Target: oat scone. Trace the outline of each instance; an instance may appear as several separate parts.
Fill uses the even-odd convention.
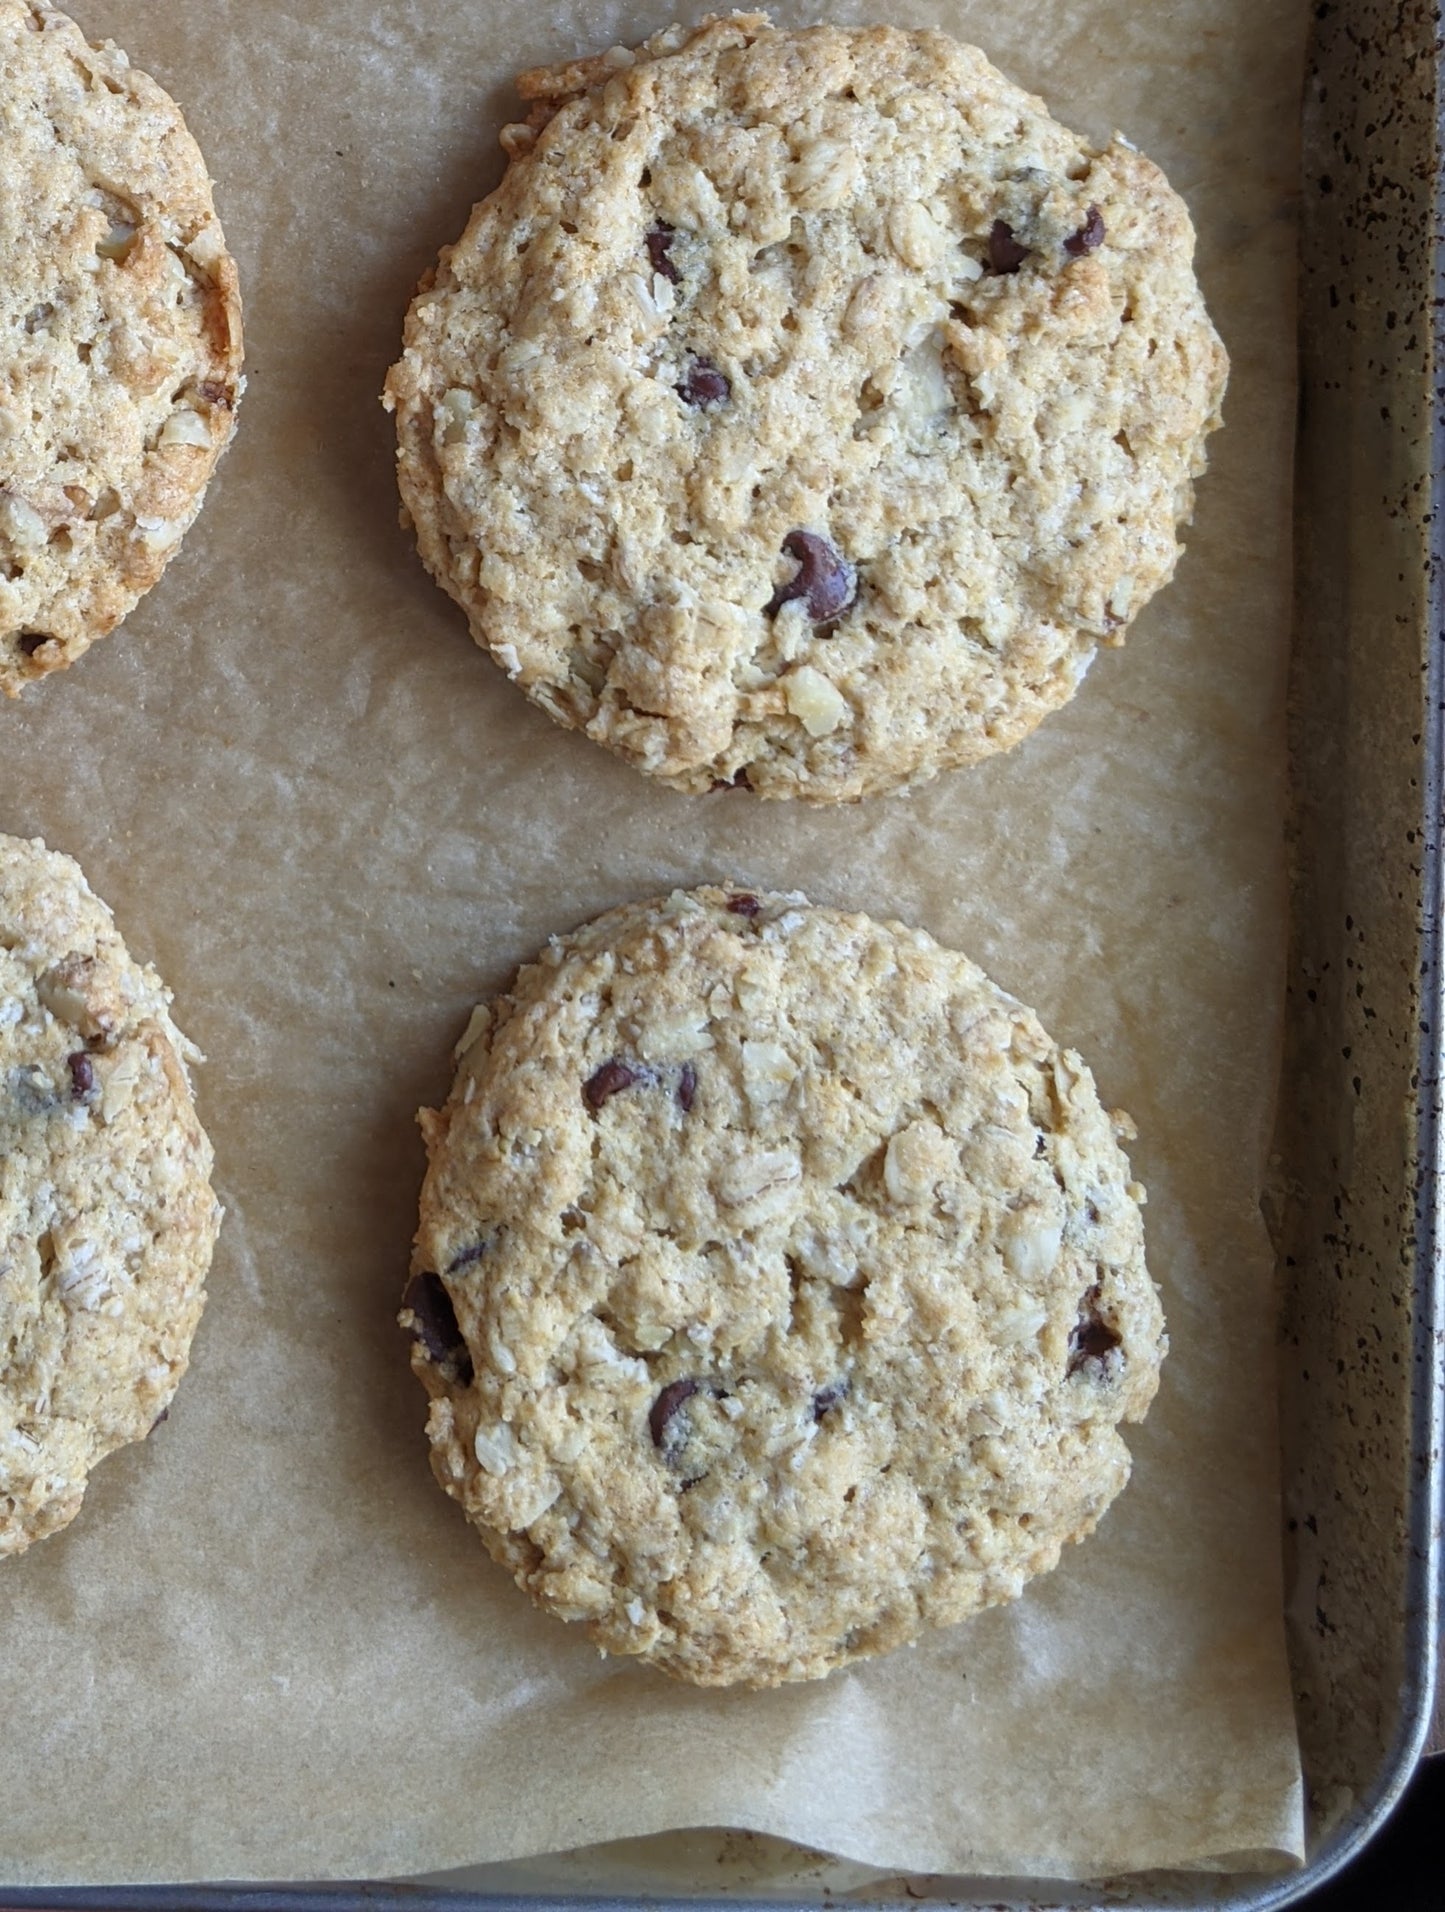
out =
[[[1074,692],[1100,644],[1112,645],[1174,569],[1207,434],[1218,424],[1227,364],[1192,272],[1193,233],[1185,207],[1156,167],[1120,136],[1102,150],[1065,129],[975,50],[936,32],[828,27],[780,33],[754,13],[671,29],[639,47],[520,76],[531,120],[505,132],[509,171],[418,291],[384,398],[397,415],[399,488],[426,567],[465,610],[476,639],[537,704],[669,785],[694,793],[738,781],[765,796],[840,801],[921,781],[1015,744]]]
[[[705,888],[617,910],[553,944],[468,1026],[450,1100],[421,1118],[429,1155],[413,1269],[400,1312],[428,1396],[433,1469],[498,1560],[533,1598],[612,1653],[638,1656],[684,1681],[762,1686],[817,1676],[1013,1597],[1098,1522],[1130,1471],[1118,1424],[1144,1417],[1166,1345],[1159,1299],[1145,1267],[1139,1189],[1119,1144],[1128,1119],[1102,1109],[1088,1068],[970,962],[919,931],[808,905],[805,898]]]
[[[126,615],[157,579],[198,510],[208,481],[231,436],[241,386],[241,322],[236,270],[217,220],[204,161],[173,100],[111,44],[90,45],[69,17],[32,0],[0,0],[0,691],[16,696],[27,681],[67,666]]]
[[[193,1107],[186,1065],[198,1055],[171,1020],[169,994],[153,970],[136,964],[74,862],[35,843],[0,835],[0,1557],[19,1552],[75,1517],[94,1464],[121,1444],[145,1439],[185,1372],[221,1212],[209,1185],[211,1151]]]

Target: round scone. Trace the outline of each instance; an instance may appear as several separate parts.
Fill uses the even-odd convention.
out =
[[[216,216],[204,162],[173,100],[111,44],[90,45],[69,17],[30,0],[0,0],[0,690],[15,696],[27,681],[68,665],[118,622],[156,580],[198,510],[210,476],[232,433],[243,354],[237,277]]]
[[[801,897],[708,888],[614,911],[550,948],[468,1026],[446,1108],[421,1113],[429,1156],[414,1263],[401,1314],[428,1395],[433,1471],[527,1593],[603,1647],[703,1685],[807,1680],[1010,1598],[1096,1524],[1130,1471],[1118,1422],[1141,1419],[1154,1395],[1165,1344],[1159,1299],[1145,1267],[1138,1187],[1118,1143],[1128,1121],[1101,1108],[1089,1070],[973,964],[916,930],[811,906]]]
[[[1192,272],[1193,232],[1184,206],[1155,166],[1119,136],[1103,150],[1066,130],[976,51],[936,32],[828,27],[781,33],[757,13],[672,29],[640,47],[520,76],[532,121],[506,130],[509,171],[418,291],[383,401],[397,412],[399,486],[425,565],[466,611],[474,636],[540,706],[664,782],[690,792],[738,782],[765,796],[839,801],[918,782],[1013,745],[1074,693],[1099,644],[1120,644],[1128,623],[1173,571],[1207,432],[1217,425],[1227,365]]]
[[[198,1055],[170,1019],[168,993],[152,969],[136,965],[74,862],[35,843],[0,835],[0,1556],[17,1552],[69,1522],[79,1509],[89,1469],[115,1447],[147,1437],[185,1371],[221,1212],[208,1183],[212,1153],[193,1108],[186,1065]]]

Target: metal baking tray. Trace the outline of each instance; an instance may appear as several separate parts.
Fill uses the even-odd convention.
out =
[[[1445,499],[1445,206],[1440,165],[1445,43],[1428,0],[1316,0],[1304,98],[1300,302],[1301,385],[1297,475],[1297,623],[1291,699],[1293,905],[1286,1037],[1269,1214],[1280,1255],[1285,1536],[1290,1649],[1308,1797],[1309,1860],[1291,1875],[1155,1874],[1087,1883],[896,1878],[849,1890],[825,1862],[737,1834],[692,1834],[667,1875],[599,1875],[581,1892],[576,1866],[490,1868],[488,1889],[453,1890],[444,1881],[303,1886],[0,1890],[0,1908],[172,1908],[183,1912],[331,1912],[348,1903],[421,1912],[636,1904],[639,1898],[748,1906],[837,1902],[1233,1908],[1258,1912],[1297,1901],[1342,1865],[1377,1828],[1411,1775],[1430,1723],[1439,1617],[1442,1411],[1441,1148],[1442,1015],[1442,736],[1445,732],[1445,599],[1440,516]]]

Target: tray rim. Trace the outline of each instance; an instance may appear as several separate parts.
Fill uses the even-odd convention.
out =
[[[16,1887],[0,1882],[0,1912],[338,1912],[346,1906],[392,1912],[638,1912],[640,1903],[695,1912],[792,1912],[792,1908],[862,1905],[870,1912],[915,1912],[920,1903],[949,1907],[1078,1908],[1126,1903],[1133,1912],[1178,1912],[1191,1904],[1215,1912],[1280,1912],[1337,1876],[1372,1840],[1399,1801],[1423,1756],[1445,1758],[1445,1744],[1427,1753],[1436,1704],[1445,1606],[1445,1123],[1445,643],[1445,385],[1439,385],[1431,410],[1421,792],[1420,1017],[1415,1054],[1417,1069],[1413,1279],[1417,1351],[1410,1392],[1412,1494],[1407,1525],[1406,1670],[1395,1731],[1374,1783],[1297,1870],[1268,1876],[1195,1872],[1151,1876],[1181,1883],[1234,1882],[1210,1901],[1187,1889],[1122,1895],[1115,1881],[1074,1881],[976,1880],[986,1897],[951,1898],[691,1897],[494,1893],[389,1880],[342,1880],[299,1885],[258,1882]],[[1432,58],[1436,125],[1429,332],[1432,386],[1445,370],[1445,35],[1437,31]],[[1042,1902],[1029,1889],[1052,1888]]]

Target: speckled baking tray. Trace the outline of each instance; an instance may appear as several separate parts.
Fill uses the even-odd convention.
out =
[[[884,1880],[852,1889],[823,1862],[738,1835],[690,1835],[652,1877],[599,1876],[579,1899],[577,1866],[493,1868],[486,1892],[434,1882],[302,1887],[200,1887],[0,1891],[3,1907],[135,1907],[294,1912],[352,1904],[416,1908],[635,1905],[639,1897],[763,1906],[848,1898],[874,1903],[1280,1907],[1303,1898],[1371,1836],[1409,1777],[1429,1729],[1439,1622],[1442,1296],[1439,1258],[1441,1018],[1441,771],[1445,702],[1440,562],[1445,383],[1442,367],[1441,14],[1426,4],[1318,0],[1304,100],[1297,623],[1292,702],[1294,892],[1288,1023],[1270,1214],[1282,1266],[1281,1382],[1285,1407],[1284,1519],[1291,1651],[1309,1806],[1309,1861],[1300,1873],[1269,1879],[1193,1873],[1062,1885],[1042,1881]]]
[[[1297,474],[1297,622],[1293,674],[1295,877],[1287,1044],[1278,1133],[1277,1229],[1283,1272],[1284,1477],[1291,1650],[1311,1813],[1310,1885],[1344,1862],[1382,1820],[1410,1775],[1430,1728],[1439,1633],[1442,1395],[1440,1200],[1442,726],[1445,722],[1441,564],[1442,419],[1442,40],[1438,8],[1319,0],[1305,94],[1301,303],[1301,398]]]

